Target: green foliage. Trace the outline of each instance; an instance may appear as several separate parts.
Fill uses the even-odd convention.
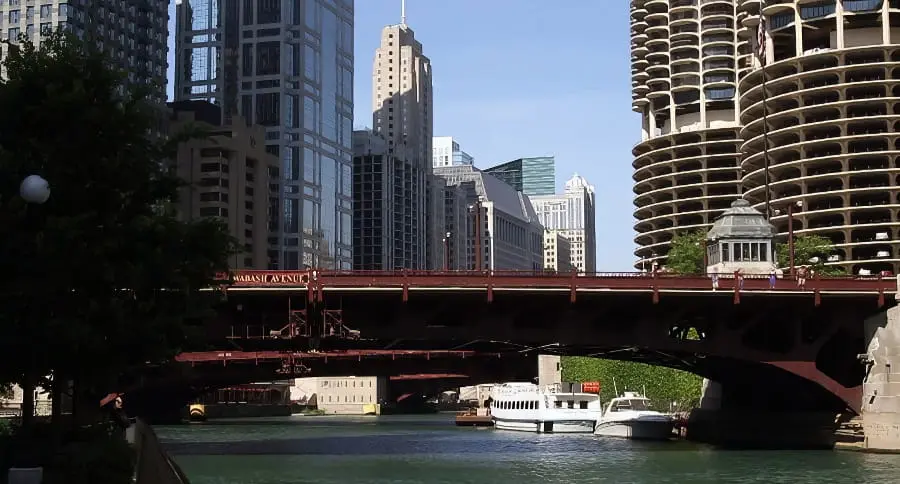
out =
[[[601,401],[605,402],[615,397],[613,380],[620,393],[627,390],[643,392],[645,387],[647,395],[656,409],[668,412],[670,403],[675,402],[678,409],[686,410],[696,405],[700,397],[702,381],[700,377],[690,373],[659,366],[648,365],[643,363],[583,357],[562,357],[562,381],[584,382],[589,381],[599,381],[601,385]]]
[[[823,275],[840,275],[845,274],[844,268],[839,266],[831,266],[825,265],[827,258],[835,252],[832,241],[827,238],[816,235],[801,235],[794,237],[794,254],[795,266],[808,265],[818,274]],[[789,244],[784,243],[776,245],[776,250],[779,268],[790,268],[790,257]],[[816,258],[818,258],[815,263],[810,261]]]
[[[182,185],[165,163],[172,146],[152,135],[157,129],[163,112],[147,103],[142,91],[122,89],[123,74],[110,68],[111,62],[76,39],[57,33],[42,41],[39,49],[25,41],[4,60],[8,76],[0,81],[0,112],[16,114],[0,118],[0,257],[8,275],[0,281],[0,330],[5,336],[0,339],[0,381],[19,381],[23,373],[39,376],[55,371],[78,382],[79,393],[98,396],[113,388],[116,379],[151,362],[165,361],[178,353],[193,311],[201,312],[207,294],[197,290],[211,285],[216,272],[227,270],[227,260],[236,248],[223,223],[211,218],[185,224],[169,209]],[[49,181],[53,194],[44,205],[28,205],[16,195],[22,178],[37,173]]]
[[[706,272],[706,268],[703,264],[704,259],[706,231],[699,230],[698,231],[677,233],[673,238],[667,256],[665,265],[668,270],[677,274],[702,274]]]

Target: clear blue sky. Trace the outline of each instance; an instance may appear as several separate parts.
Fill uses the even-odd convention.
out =
[[[455,137],[481,168],[519,157],[554,155],[559,187],[575,172],[585,176],[597,189],[597,271],[630,271],[634,260],[631,149],[640,137],[640,117],[631,111],[628,2],[604,0],[572,0],[549,2],[542,0],[407,0],[407,20],[431,61],[434,75],[434,135]],[[355,126],[371,126],[371,73],[374,54],[383,26],[400,22],[400,0],[355,0]],[[174,1],[170,29],[174,31]],[[170,51],[170,65],[175,65]]]

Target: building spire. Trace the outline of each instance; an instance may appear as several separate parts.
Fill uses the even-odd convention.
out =
[[[406,0],[401,0],[401,26],[406,26]]]

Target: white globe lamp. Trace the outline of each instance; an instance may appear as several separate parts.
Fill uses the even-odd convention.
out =
[[[41,204],[45,203],[49,198],[51,192],[48,181],[40,176],[36,175],[30,175],[23,180],[20,186],[20,195],[27,203]]]

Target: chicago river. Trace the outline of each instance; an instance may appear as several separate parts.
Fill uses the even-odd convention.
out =
[[[158,436],[194,484],[217,484],[368,483],[379,484],[424,483],[482,483],[511,482],[516,484],[583,483],[649,484],[654,483],[708,483],[881,484],[894,483],[900,472],[900,455],[883,455],[833,451],[723,451],[684,442],[650,443],[608,439],[587,435],[552,435],[454,427],[452,414],[419,416],[347,417],[299,417],[216,421],[199,424],[157,427]]]

